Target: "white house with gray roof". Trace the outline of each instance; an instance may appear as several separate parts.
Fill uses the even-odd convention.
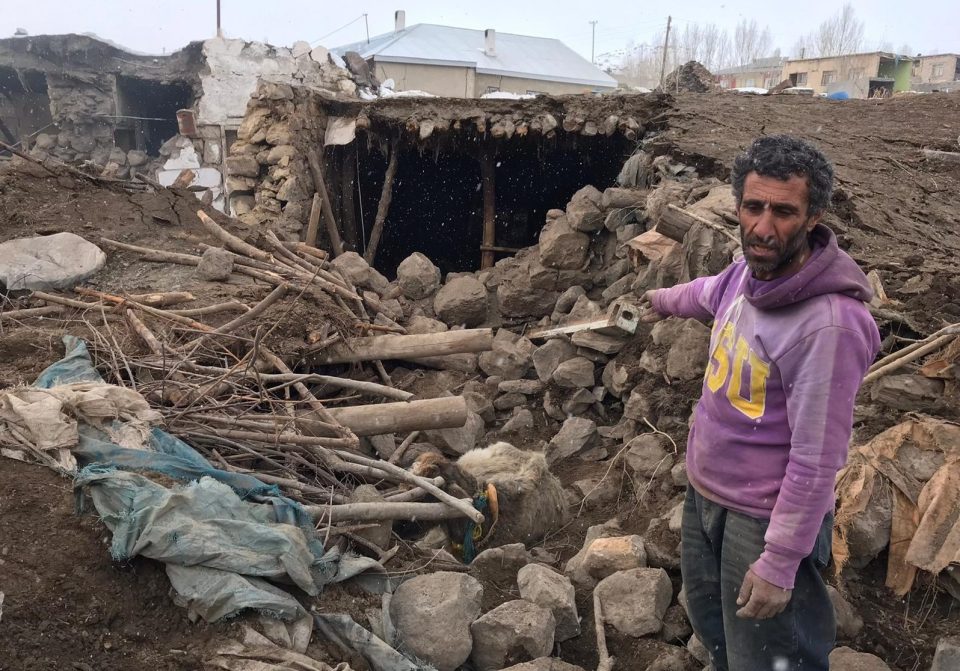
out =
[[[331,50],[340,55],[353,50],[371,63],[375,74],[382,81],[393,78],[397,91],[421,90],[440,96],[468,98],[494,92],[560,94],[610,91],[618,87],[615,80],[557,39],[498,33],[494,29],[476,30],[429,24],[405,25],[405,11],[395,13],[395,31],[365,41],[342,46]]]

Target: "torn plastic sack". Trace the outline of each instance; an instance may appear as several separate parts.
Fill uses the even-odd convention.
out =
[[[405,657],[381,639],[355,622],[350,616],[343,614],[314,614],[314,619],[321,636],[345,649],[356,652],[362,656],[374,671],[435,671],[435,667],[423,662],[415,662]]]

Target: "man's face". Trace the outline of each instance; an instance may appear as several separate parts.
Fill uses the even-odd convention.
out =
[[[745,180],[742,200],[737,211],[741,226],[741,238],[744,255],[748,265],[758,279],[769,280],[796,272],[805,262],[809,252],[808,235],[819,221],[822,215],[808,216],[808,185],[806,177],[792,176],[786,181],[771,177],[763,177],[752,171]]]

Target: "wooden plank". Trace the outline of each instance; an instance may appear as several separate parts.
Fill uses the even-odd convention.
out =
[[[495,147],[491,143],[487,143],[482,146],[480,159],[483,197],[483,229],[481,269],[491,268],[494,264],[495,258],[494,251],[488,248],[496,246],[495,173]]]
[[[322,211],[334,258],[344,253],[344,247],[333,212],[324,179],[322,166],[318,155],[315,149],[311,148],[307,152],[308,163],[313,177],[316,191],[322,199]]]
[[[492,349],[493,337],[493,329],[463,329],[439,333],[408,335],[389,335],[354,338],[327,346],[314,357],[313,363],[327,364],[396,359],[419,359],[454,354],[483,352]]]
[[[373,265],[392,199],[392,195],[398,163],[399,143],[396,139],[391,142],[389,160],[385,175],[384,182],[374,224],[367,247],[364,253],[364,257],[368,264]]]
[[[305,245],[312,248],[316,247],[318,232],[319,222],[321,214],[322,204],[322,200],[319,193],[314,193],[309,217],[307,231],[305,237]]]

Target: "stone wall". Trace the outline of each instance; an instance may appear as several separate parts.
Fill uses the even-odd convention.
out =
[[[232,146],[226,162],[226,190],[231,213],[250,225],[258,226],[266,224],[284,239],[297,240],[308,217],[314,188],[306,153],[309,147],[322,148],[328,117],[320,102],[321,96],[317,90],[304,87],[293,87],[286,83],[261,80],[247,105],[246,114],[237,132],[237,140]]]

